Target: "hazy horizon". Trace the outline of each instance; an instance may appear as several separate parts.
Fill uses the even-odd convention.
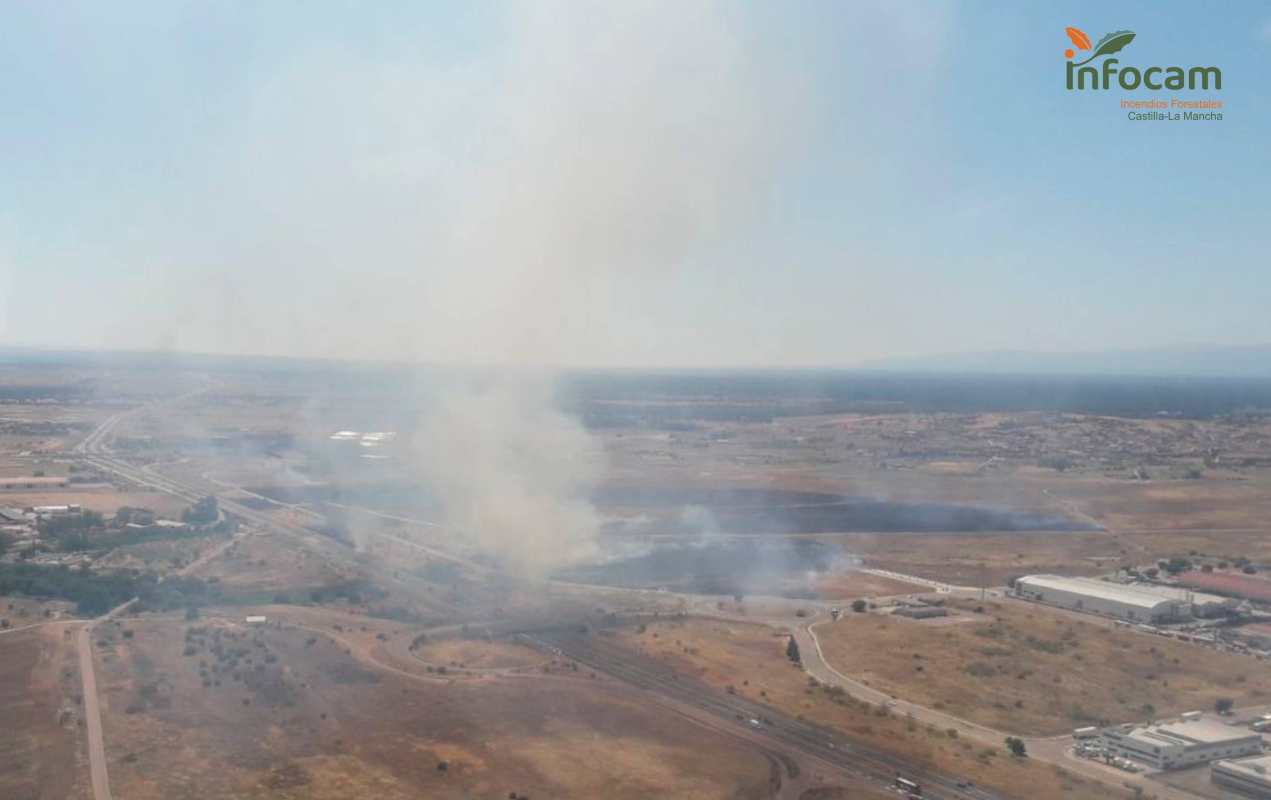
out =
[[[1258,80],[1271,53],[1271,11],[1263,4],[1228,4],[1219,15],[1189,4],[1001,8],[955,2],[807,4],[798,15],[759,5],[473,4],[460,9],[386,4],[369,11],[338,4],[273,4],[232,11],[194,3],[11,5],[0,12],[6,64],[0,84],[10,110],[0,203],[0,344],[549,367],[853,367],[884,359],[1005,351],[1068,353],[1271,341],[1267,275],[1257,267],[1268,250],[1268,110]],[[1066,25],[1093,31],[1134,29],[1133,63],[1221,64],[1225,121],[1160,125],[1130,122],[1113,108],[1121,93],[1073,93],[1062,90]]]

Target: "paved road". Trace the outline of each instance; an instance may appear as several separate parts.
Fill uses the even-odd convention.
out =
[[[920,722],[932,724],[943,730],[953,728],[958,730],[959,734],[995,747],[1002,745],[1007,734],[960,718],[953,715],[894,697],[847,676],[835,669],[825,658],[815,628],[833,623],[827,620],[797,626],[794,630],[794,635],[799,647],[805,671],[823,683],[843,688],[856,698],[876,704],[888,704],[893,712],[903,715],[910,715]]]

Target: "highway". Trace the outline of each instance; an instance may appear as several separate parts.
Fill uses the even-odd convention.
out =
[[[918,770],[902,758],[855,743],[835,731],[795,719],[743,697],[723,694],[704,684],[681,677],[665,667],[627,651],[580,636],[557,632],[520,635],[530,645],[561,653],[578,662],[649,692],[669,706],[692,708],[711,716],[735,731],[744,727],[747,739],[759,734],[790,750],[856,776],[889,785],[898,773],[922,783],[926,797],[956,800],[994,800],[997,796],[976,787],[960,787],[956,779]],[[227,487],[208,482],[198,487],[128,463],[112,455],[107,444],[113,427],[122,419],[146,407],[139,407],[107,419],[75,448],[76,454],[93,466],[131,482],[193,502]],[[100,719],[93,677],[89,626],[80,631],[80,661],[83,675],[90,758],[95,800],[112,800],[106,774]],[[309,547],[340,559],[349,557],[345,547],[300,525],[287,523],[236,502],[218,496],[220,508],[264,529],[301,539]],[[794,632],[803,650],[812,656],[810,673],[829,684],[849,684],[858,697],[864,687],[833,670],[822,658],[811,626],[797,626]],[[488,577],[494,570],[411,540],[379,531],[380,536],[469,568]],[[957,727],[980,741],[1000,743],[999,733],[940,713],[944,727]],[[939,712],[913,707],[920,718]],[[1046,760],[1065,761],[1060,754],[1048,753]],[[945,591],[965,591],[972,587],[945,587]],[[758,727],[749,724],[752,719],[763,720]],[[198,561],[205,564],[213,554]]]
[[[647,691],[674,705],[686,705],[709,713],[733,726],[764,734],[778,744],[853,775],[889,786],[898,774],[918,782],[923,788],[924,797],[955,800],[992,800],[998,796],[975,787],[960,787],[956,779],[915,768],[902,758],[854,742],[836,731],[790,717],[768,706],[737,695],[726,694],[698,681],[679,675],[665,666],[631,651],[602,641],[592,635],[559,631],[519,635],[519,640],[548,652],[556,653]]]

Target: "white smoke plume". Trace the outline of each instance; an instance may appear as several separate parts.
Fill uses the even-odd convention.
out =
[[[450,246],[451,270],[426,288],[427,327],[459,332],[466,345],[492,362],[518,369],[556,363],[585,363],[608,335],[609,320],[641,314],[640,286],[675,279],[678,268],[703,254],[723,232],[748,220],[763,203],[783,152],[797,146],[798,86],[778,77],[783,70],[757,55],[754,36],[720,5],[534,4],[516,20],[517,41],[486,118],[491,128],[476,133],[477,164],[468,166]],[[602,477],[601,449],[579,424],[553,409],[549,382],[511,378],[451,392],[425,422],[416,446],[425,478],[447,509],[448,522],[510,566],[535,573],[594,555],[599,518],[585,496]]]
[[[501,565],[520,574],[542,576],[548,568],[593,558],[599,518],[585,495],[602,471],[603,452],[577,421],[551,408],[549,384],[541,380],[513,377],[445,395],[423,426],[417,443],[425,479],[442,500],[449,525],[477,546],[499,559]]]

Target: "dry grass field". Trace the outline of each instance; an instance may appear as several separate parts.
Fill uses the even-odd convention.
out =
[[[866,565],[962,585],[979,586],[1003,586],[1009,577],[1033,573],[1095,574],[1113,569],[1121,563],[1134,563],[1123,542],[1103,533],[1008,533],[987,535],[886,533],[882,534],[845,534],[834,539],[846,550],[864,559]]]
[[[543,654],[522,645],[501,641],[489,641],[470,639],[445,639],[428,642],[414,649],[415,656],[426,664],[451,666],[466,669],[504,669],[533,667],[546,662]]]
[[[866,597],[900,595],[928,591],[928,587],[857,571],[830,573],[815,581],[814,588],[819,599],[831,602]]]
[[[349,580],[360,576],[357,571],[344,564],[336,564],[316,552],[296,547],[294,543],[279,536],[262,535],[244,537],[233,544],[219,557],[202,570],[201,576],[207,579],[217,578],[227,591],[252,591],[285,593],[294,588],[314,587]]]
[[[157,540],[119,547],[112,550],[104,557],[97,560],[94,565],[100,569],[166,570],[188,564],[224,542],[224,537],[206,537]]]
[[[83,733],[77,724],[80,719],[79,679],[71,626],[56,624],[0,635],[0,707],[3,711],[0,727],[0,796],[8,800],[87,800],[90,796],[87,784],[87,770],[75,766],[85,760],[82,751]]]
[[[663,484],[762,487],[882,498],[899,502],[949,503],[1042,510],[1100,524],[1108,533],[848,533],[818,538],[834,541],[867,564],[957,583],[1001,585],[1009,576],[1033,572],[1095,574],[1124,563],[1139,563],[1194,551],[1271,563],[1271,474],[1265,465],[1271,446],[1271,427],[1262,421],[1140,420],[1083,415],[1024,413],[851,415],[786,417],[769,424],[715,424],[695,433],[624,432],[605,437],[615,479],[638,485],[654,474]],[[1069,463],[1063,470],[1044,465],[1057,456]],[[1219,462],[1205,464],[1204,453],[1219,452]]]
[[[1004,731],[1029,735],[1057,734],[1100,721],[1123,722],[1212,707],[1218,697],[1232,697],[1238,706],[1271,701],[1271,673],[1250,657],[1221,653],[1200,646],[1112,627],[1102,620],[1090,620],[1022,602],[958,603],[959,612],[975,621],[962,624],[934,624],[882,614],[849,614],[836,623],[816,627],[828,663],[844,674],[868,683],[873,688]]]
[[[1106,788],[1035,762],[1013,759],[1004,754],[1004,748],[988,748],[865,705],[855,703],[810,685],[805,672],[789,663],[785,656],[786,636],[760,625],[688,618],[650,623],[643,629],[624,629],[613,635],[619,643],[660,659],[677,670],[724,689],[764,702],[784,711],[840,730],[848,735],[903,756],[916,763],[996,789],[1007,796],[1036,799],[1107,797]]]
[[[771,767],[760,752],[736,740],[712,734],[612,684],[585,674],[471,681],[416,680],[364,664],[333,640],[300,629],[247,628],[227,622],[129,619],[97,649],[111,780],[116,795],[134,800],[197,798],[430,798],[507,797],[511,791],[534,798],[766,798]]]

